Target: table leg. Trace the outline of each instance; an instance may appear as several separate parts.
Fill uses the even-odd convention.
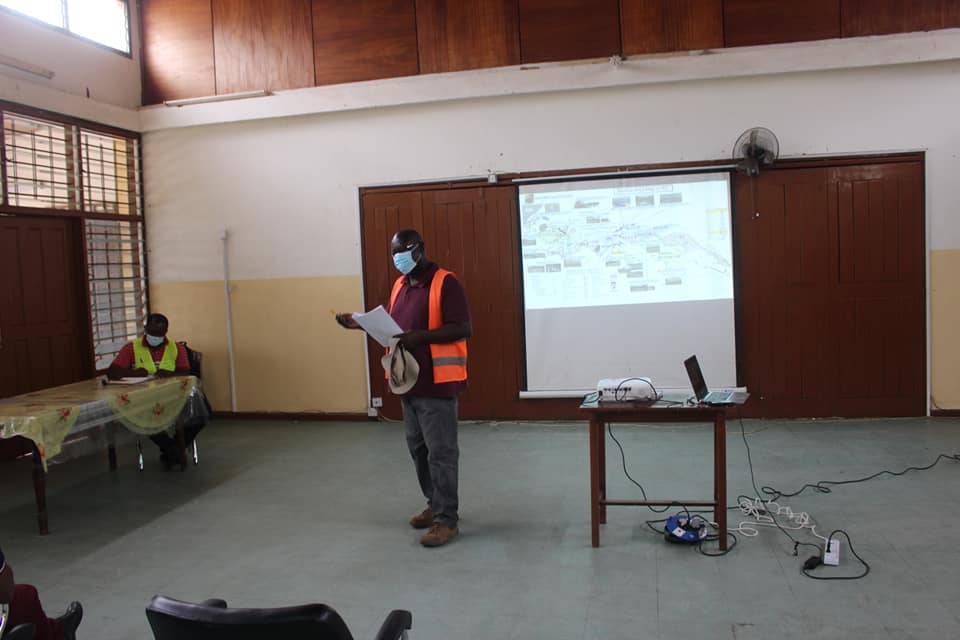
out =
[[[116,449],[115,445],[111,444],[108,447],[108,456],[109,468],[112,470],[117,470],[117,460]]]
[[[600,482],[600,469],[599,450],[602,445],[602,425],[597,418],[591,418],[589,429],[590,482],[591,536],[591,543],[594,548],[599,547],[599,532],[600,510],[599,502]]]
[[[606,461],[605,450],[606,441],[605,438],[605,424],[600,423],[598,429],[597,440],[599,464],[599,497],[600,501],[599,508],[600,524],[606,524],[607,520],[607,510],[606,501],[607,497],[606,486],[606,481],[607,477],[605,459]]]
[[[714,481],[715,491],[715,519],[718,525],[719,545],[720,550],[727,550],[728,545],[727,526],[727,513],[726,502],[727,498],[726,479],[726,429],[724,412],[720,411],[716,415],[714,425],[715,442],[714,446],[715,452],[714,471],[715,477]]]
[[[32,452],[33,464],[33,479],[37,509],[38,524],[40,536],[49,534],[48,525],[48,517],[46,504],[45,475],[39,451],[34,443]]]
[[[185,471],[187,467],[187,456],[184,433],[182,423],[178,421],[175,428],[177,448],[180,466],[181,471]]]

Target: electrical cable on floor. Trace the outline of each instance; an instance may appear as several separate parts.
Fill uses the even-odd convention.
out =
[[[717,528],[716,524],[699,515],[710,511],[691,510],[680,502],[675,502],[661,509],[657,509],[650,505],[643,505],[655,513],[663,513],[679,506],[686,515],[688,520],[692,520],[694,516],[698,517],[707,525]],[[737,545],[737,537],[728,531],[728,536],[732,537],[733,543],[727,549],[716,552],[703,551],[703,543],[718,540],[718,534],[709,535],[704,539],[699,541],[695,546],[699,553],[706,556],[717,557],[726,555]],[[623,446],[612,432],[612,426],[608,422],[607,427],[610,436],[618,447],[621,457],[622,465],[625,476],[635,485],[639,488],[645,501],[648,500],[644,487],[631,476],[627,468]],[[667,519],[645,521],[646,525],[656,533],[663,534],[664,530],[657,530],[652,524],[666,522]]]
[[[756,493],[756,498],[762,503],[767,502],[761,497],[761,493],[757,486],[752,460],[752,454],[747,440],[742,417],[738,410],[738,418],[741,430],[741,436],[746,449],[752,485]],[[798,550],[800,546],[811,546],[820,550],[819,546],[812,543],[802,542],[796,539],[786,530],[782,527],[775,516],[771,514],[770,517],[773,524],[786,536],[794,543],[793,554],[795,556],[799,555]]]
[[[620,442],[613,433],[611,423],[607,424],[608,433],[618,447],[621,456],[622,466],[625,476],[635,485],[639,488],[645,502],[649,500],[645,491],[644,487],[631,476],[627,468],[624,449]],[[651,505],[643,505],[647,508],[655,513],[663,513],[677,506],[682,507],[683,511],[689,515],[691,512],[686,506],[679,502],[675,502],[666,506],[662,509],[658,509]]]
[[[934,467],[942,460],[951,460],[955,462],[960,462],[960,454],[941,454],[930,464],[922,467],[908,467],[902,471],[898,472],[883,470],[869,476],[857,479],[838,481],[821,480],[813,484],[804,484],[799,490],[792,492],[784,492],[768,486],[761,487],[761,491],[764,495],[769,496],[769,500],[775,501],[782,497],[793,497],[802,493],[808,488],[820,493],[831,493],[832,491],[828,485],[844,485],[865,482],[885,474],[893,476],[901,476],[910,471],[919,471],[928,470]]]

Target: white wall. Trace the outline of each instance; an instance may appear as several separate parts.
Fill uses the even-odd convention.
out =
[[[900,150],[927,150],[927,191],[931,249],[960,248],[960,128],[955,117],[960,99],[960,61],[902,66],[511,96],[185,128],[144,134],[144,149],[151,276],[154,281],[211,280],[220,277],[220,262],[214,250],[221,228],[231,230],[233,277],[240,279],[360,274],[358,186],[470,176],[478,174],[697,160],[727,159],[736,136],[750,126],[764,125],[778,134],[784,156],[873,153]]]
[[[67,95],[89,99],[92,103],[134,109],[140,105],[141,95],[139,52],[140,44],[138,28],[132,29],[131,40],[132,58],[4,10],[0,10],[0,54],[17,59],[54,72],[54,78],[47,80],[0,65],[0,97],[9,100],[57,110],[58,104],[38,104],[38,96],[44,90],[53,90]],[[130,1],[131,25],[138,25],[137,2]]]

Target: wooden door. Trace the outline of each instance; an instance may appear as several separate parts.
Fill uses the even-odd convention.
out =
[[[835,368],[837,373],[835,411],[839,415],[876,415],[895,416],[924,415],[926,410],[925,258],[922,163],[891,164],[833,168],[827,173],[836,193],[830,204],[835,211],[837,254],[836,277],[831,295],[836,337]]]
[[[824,169],[768,171],[753,179],[738,176],[736,183],[736,226],[738,269],[738,320],[741,381],[752,394],[750,408],[757,416],[821,416],[829,413],[832,370],[828,367],[830,344],[828,321],[830,280],[829,190]]]
[[[0,398],[73,382],[92,375],[88,325],[83,295],[84,287],[77,221],[65,218],[56,218],[0,216]]]
[[[364,194],[362,204],[364,283],[365,300],[368,308],[387,303],[392,284],[397,276],[389,255],[390,240],[395,232],[404,228],[415,228],[423,235],[427,257],[457,274],[465,287],[471,312],[473,336],[469,341],[469,387],[461,398],[460,417],[470,419],[502,417],[513,413],[509,406],[516,399],[521,374],[520,315],[521,309],[515,188],[498,186],[404,192],[373,192]],[[371,393],[384,399],[383,414],[394,419],[400,416],[399,402],[387,389],[379,360],[382,352],[370,342]]]
[[[883,416],[925,414],[925,337],[924,228],[921,162],[905,162],[835,167],[769,170],[756,178],[737,176],[735,184],[736,243],[738,263],[738,327],[741,381],[753,394],[745,412],[752,416],[774,417]]]

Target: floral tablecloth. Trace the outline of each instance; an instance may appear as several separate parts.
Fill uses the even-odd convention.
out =
[[[59,454],[65,438],[70,434],[116,421],[137,434],[151,435],[170,429],[181,415],[185,418],[207,415],[199,380],[193,376],[179,376],[152,380],[132,385],[104,384],[101,377],[58,387],[50,388],[0,400],[0,438],[25,437],[35,442],[45,468],[48,459]]]

